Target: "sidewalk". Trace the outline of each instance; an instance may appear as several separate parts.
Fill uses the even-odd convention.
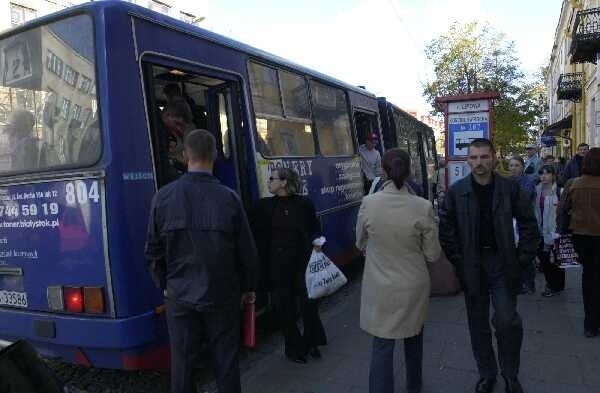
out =
[[[244,393],[367,393],[371,338],[358,327],[361,277],[357,277],[341,291],[322,305],[321,310],[330,345],[322,348],[323,358],[319,360],[310,359],[306,365],[291,363],[283,355],[282,340],[279,334],[274,334],[260,342],[256,351],[245,356],[242,365],[242,384]],[[581,300],[579,268],[568,271],[566,292],[553,298],[541,298],[538,290],[543,287],[543,276],[537,273],[538,294],[519,296],[519,309],[524,322],[525,334],[522,356],[521,377],[526,393],[600,393],[600,338],[590,339],[583,338],[583,310]],[[423,393],[454,393],[473,392],[478,376],[470,347],[463,296],[432,298],[429,315],[424,334],[424,380]],[[402,344],[399,340],[396,350],[396,393],[404,392],[404,370]],[[501,378],[494,392],[505,392]]]

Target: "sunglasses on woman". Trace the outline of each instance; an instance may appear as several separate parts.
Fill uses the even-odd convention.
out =
[[[270,178],[269,176],[269,181],[271,182],[275,180],[279,180],[281,181],[286,180],[285,178],[277,177],[275,177],[271,176]]]

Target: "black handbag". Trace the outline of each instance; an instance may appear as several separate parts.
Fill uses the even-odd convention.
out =
[[[53,373],[39,356],[33,347],[25,341],[20,340],[0,351],[0,393],[59,393],[63,392],[61,385]]]

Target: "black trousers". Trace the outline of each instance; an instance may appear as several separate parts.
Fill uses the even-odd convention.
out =
[[[523,337],[523,330],[522,321],[516,310],[517,295],[506,281],[502,268],[502,262],[497,254],[493,252],[485,251],[482,254],[481,286],[480,293],[472,296],[465,295],[466,306],[470,332],[472,349],[476,360],[481,377],[491,378],[497,375],[498,367],[492,341],[490,322],[490,299],[494,309],[494,314],[492,320],[495,332],[502,375],[507,378],[513,378],[517,376],[520,364],[520,353]]]
[[[274,281],[275,306],[280,318],[280,326],[284,335],[285,347],[285,354],[290,357],[305,356],[310,348],[326,344],[326,337],[324,329],[318,313],[318,302],[308,298],[304,276],[304,272],[299,272],[293,273],[289,271],[283,271],[276,274]],[[303,334],[301,334],[297,324],[298,306],[303,324]]]
[[[555,292],[561,291],[565,289],[565,269],[561,269],[557,264],[551,263],[551,253],[555,255],[555,251],[552,249],[547,250],[541,249],[538,253],[538,257],[541,263],[542,270],[544,274],[546,282],[546,287],[552,291]]]
[[[233,306],[231,310],[205,311],[198,311],[178,304],[172,301],[167,301],[166,306],[167,320],[170,338],[171,356],[171,393],[195,393],[194,370],[204,342],[206,343],[213,368],[219,393],[240,393],[241,389],[238,357],[240,341],[240,310]]]
[[[584,323],[585,330],[589,330],[595,332],[600,329],[600,236],[573,235],[574,245],[583,268],[582,277],[582,290],[585,316]]]

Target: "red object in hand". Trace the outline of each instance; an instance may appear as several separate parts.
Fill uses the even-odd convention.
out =
[[[246,303],[244,306],[244,317],[242,331],[242,346],[249,348],[254,348],[256,345],[256,317],[255,302],[251,303]]]

